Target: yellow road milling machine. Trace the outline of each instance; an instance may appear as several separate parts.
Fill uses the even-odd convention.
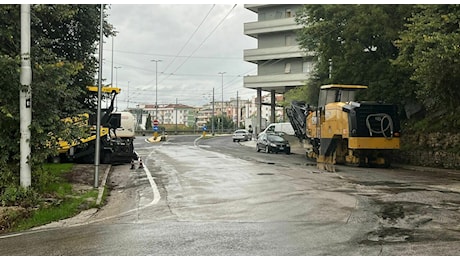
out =
[[[367,88],[367,86],[355,85],[344,85],[334,84],[321,86],[317,108],[311,106],[301,102],[293,101],[290,107],[286,108],[286,113],[295,131],[296,136],[302,141],[306,139],[311,146],[306,151],[306,157],[316,160],[318,168],[329,171],[335,171],[334,164],[341,164],[357,166],[389,167],[391,163],[392,151],[400,148],[400,125],[397,105],[371,101],[355,101],[356,92]]]
[[[101,110],[101,124],[100,133],[101,147],[100,153],[101,163],[107,164],[128,163],[133,159],[137,159],[137,155],[134,151],[133,141],[135,138],[135,120],[133,115],[128,112],[113,112],[114,108],[114,103],[116,95],[120,92],[120,88],[112,87],[102,87],[102,92],[111,96],[111,102],[110,107]],[[80,163],[93,163],[95,155],[96,129],[96,115],[89,116],[87,113],[78,117],[70,119],[64,119],[73,124],[89,130],[86,138],[80,138],[75,140],[70,143],[62,140],[59,141],[59,161],[70,161]],[[90,86],[88,90],[94,92],[98,92],[98,87]]]

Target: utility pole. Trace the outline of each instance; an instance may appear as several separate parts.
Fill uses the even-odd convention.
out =
[[[127,108],[126,109],[130,108],[129,107],[129,87],[130,81],[128,81],[127,97]]]
[[[222,124],[221,133],[223,133],[224,125],[224,119],[223,121],[224,113],[224,104],[223,87],[223,74],[227,73],[225,72],[221,72],[217,73],[222,75],[221,76],[222,81],[221,79],[222,93],[222,99],[221,116]]]
[[[112,54],[111,61],[111,81],[110,83],[112,87],[113,85],[113,77],[114,61],[114,52],[113,54],[114,46],[114,37],[112,34],[112,49],[111,56]],[[118,88],[118,85],[117,86]]]
[[[236,129],[239,129],[239,105],[238,96],[238,92],[237,90],[236,101]]]
[[[32,73],[30,57],[30,4],[21,4],[21,60],[20,81],[21,87],[19,99],[20,111],[20,183],[22,187],[27,188],[31,186],[31,167],[30,163],[31,151],[30,141],[31,137],[31,133],[29,128],[32,120],[31,99],[31,91]]]
[[[123,67],[119,66],[116,66],[114,67],[116,70],[116,87],[118,87],[118,79],[117,81],[118,77],[118,69]],[[113,87],[113,82],[112,85]]]
[[[100,138],[101,120],[101,108],[102,86],[102,65],[103,65],[102,61],[103,57],[103,3],[100,6],[100,30],[99,53],[99,60],[98,83],[98,88],[97,111],[97,115],[96,134],[95,155],[94,164],[95,162],[94,183],[94,188],[98,188],[99,184],[99,174],[100,152],[100,142],[101,136]]]
[[[156,74],[155,81],[156,81],[155,86],[156,86],[155,91],[155,119],[158,120],[158,105],[157,101],[158,95],[158,78],[157,74],[158,70],[158,62],[160,62],[163,60],[150,60],[154,62],[155,62],[155,76]]]
[[[214,99],[214,89],[213,87],[212,102],[212,119],[211,117],[212,124],[211,122],[212,126],[211,125],[212,132],[212,136],[216,135],[215,134],[214,123],[214,115],[215,113],[214,102],[215,104]]]
[[[116,70],[116,85],[114,86],[118,87],[118,69],[122,67],[121,66],[117,66],[115,67],[114,67]],[[118,110],[118,102],[116,102],[116,106],[116,110]],[[111,84],[113,87],[113,77],[112,80]],[[118,100],[118,97],[116,97],[116,101]],[[112,71],[113,69],[113,68],[112,66]],[[113,54],[113,49],[112,52]]]
[[[177,128],[178,120],[177,113],[178,99],[176,98],[175,113],[175,133],[177,136]]]
[[[113,86],[113,77],[114,61],[114,38],[118,32],[119,31],[113,31],[114,34],[112,36],[112,51],[111,55],[112,55],[111,61],[112,59],[111,66],[111,86]],[[118,86],[119,85],[115,86],[118,87]]]

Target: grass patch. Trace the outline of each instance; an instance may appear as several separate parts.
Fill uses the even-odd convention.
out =
[[[72,188],[72,183],[67,180],[66,175],[72,172],[73,164],[44,164],[41,171],[37,174],[39,179],[38,185],[33,188],[39,193],[39,203],[34,207],[23,208],[28,212],[20,217],[14,219],[10,227],[9,231],[20,231],[68,218],[72,217],[84,210],[91,208],[97,207],[96,202],[98,195],[98,189],[93,188],[77,191]]]
[[[62,164],[54,163],[46,163],[48,164],[44,164],[43,167],[45,170],[49,170],[51,174],[60,175],[67,173],[71,171],[73,167],[73,164],[71,163],[60,163]]]
[[[40,181],[37,182],[37,189],[39,193],[45,196],[48,194],[52,194],[55,196],[62,197],[72,192],[72,188],[71,184],[65,181],[64,175],[70,172],[73,168],[73,164],[69,163],[62,164],[43,164],[43,171],[39,175]]]
[[[17,223],[13,229],[13,231],[20,231],[30,229],[30,228],[69,218],[74,216],[83,210],[96,207],[96,199],[98,195],[98,189],[93,189],[79,196],[75,197],[68,198],[61,202],[57,205],[45,206],[33,211],[30,217],[26,219],[23,219]]]

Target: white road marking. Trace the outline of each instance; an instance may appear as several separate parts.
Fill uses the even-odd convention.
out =
[[[67,225],[64,227],[73,227],[85,225],[93,223],[101,222],[107,220],[115,218],[120,217],[127,214],[155,205],[160,201],[161,197],[157,186],[153,178],[151,173],[148,168],[144,164],[144,171],[149,181],[153,194],[153,200],[148,204],[138,208],[133,209],[111,216],[100,219],[85,221],[81,223]],[[1,236],[0,235],[0,239],[4,239],[12,237],[20,236],[26,234],[30,234],[35,233],[62,228],[63,226],[60,227],[46,228],[35,227],[37,228],[31,230],[18,233]],[[149,158],[150,157],[155,150],[149,154]]]
[[[161,197],[159,191],[155,182],[151,174],[151,173],[145,165],[144,167],[144,171],[147,176],[148,179],[152,189],[154,197],[153,198],[152,202],[147,205],[148,206],[154,205],[158,203],[159,202]],[[156,151],[155,150],[151,152],[148,157],[151,157],[152,153]]]

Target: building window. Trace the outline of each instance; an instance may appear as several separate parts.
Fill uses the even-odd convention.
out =
[[[302,69],[303,73],[308,74],[311,72],[312,63],[307,61],[305,62],[303,62],[303,67]]]
[[[287,18],[292,17],[292,13],[291,9],[286,9],[285,15],[287,16],[285,17],[289,17]]]
[[[287,74],[291,72],[291,63],[286,63],[285,66],[285,73]]]

